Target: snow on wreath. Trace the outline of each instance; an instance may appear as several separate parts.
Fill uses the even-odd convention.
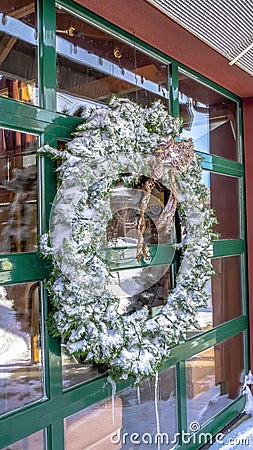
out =
[[[100,108],[87,111],[84,123],[78,126],[73,139],[62,152],[45,145],[40,151],[61,158],[59,170],[60,183],[54,204],[49,233],[41,236],[41,252],[52,257],[53,269],[48,285],[53,301],[52,327],[54,334],[64,338],[68,352],[88,362],[107,365],[111,377],[125,379],[132,375],[138,384],[145,376],[154,376],[164,360],[169,357],[171,348],[184,338],[189,327],[196,326],[196,315],[200,307],[206,306],[209,296],[206,285],[213,273],[210,258],[211,241],[216,237],[212,227],[216,224],[215,215],[208,205],[208,191],[202,180],[202,170],[199,158],[193,151],[192,139],[179,141],[181,120],[170,116],[162,103],[158,100],[149,107],[144,107],[124,98],[111,97],[108,108]],[[156,224],[161,233],[168,233],[174,225],[174,216],[177,209],[184,226],[183,241],[174,245],[182,253],[175,286],[169,293],[167,301],[153,318],[147,305],[130,313],[122,305],[120,298],[113,294],[110,288],[111,273],[110,262],[105,256],[105,249],[108,245],[108,223],[112,222],[114,213],[111,207],[111,199],[114,189],[120,185],[122,189],[131,189],[139,184],[142,190],[136,240],[136,261],[144,261],[148,266],[150,259],[150,250],[144,239],[145,225],[145,215],[154,187],[163,186],[168,192],[167,201]]]

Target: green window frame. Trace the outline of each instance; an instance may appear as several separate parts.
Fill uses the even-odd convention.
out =
[[[62,374],[60,341],[49,335],[46,318],[51,306],[45,288],[43,288],[43,313],[45,317],[44,329],[45,385],[47,398],[4,415],[0,419],[0,449],[40,430],[46,429],[48,450],[64,450],[64,418],[69,416],[111,395],[110,385],[105,385],[105,376],[102,375],[66,390],[62,391]],[[14,100],[0,97],[0,126],[2,127],[39,135],[41,144],[57,145],[57,139],[70,139],[72,130],[80,123],[81,119],[56,112],[56,91],[55,4],[50,0],[39,1],[39,69],[40,107],[19,103]],[[244,187],[240,193],[241,215],[241,239],[218,240],[213,243],[213,258],[242,255],[244,269],[242,273],[243,287],[243,315],[189,339],[173,350],[170,358],[163,367],[169,367],[176,365],[177,395],[178,432],[187,431],[186,378],[186,360],[196,354],[240,333],[244,335],[244,351],[245,371],[248,372],[248,336],[246,258],[245,210]],[[49,274],[50,266],[38,253],[0,255],[0,261],[7,257],[13,268],[6,279],[2,269],[0,285],[34,281],[43,282]],[[242,142],[242,126],[241,103],[238,97],[173,60],[145,43],[135,39],[135,46],[170,64],[170,111],[174,116],[179,114],[178,89],[178,70],[183,70],[207,85],[234,100],[238,103],[239,119],[239,141]],[[56,192],[55,163],[46,157],[38,156],[38,209],[39,233],[45,232],[48,227],[51,205]],[[235,177],[244,182],[244,170],[243,163],[233,161],[220,157],[199,152],[203,159],[203,168],[211,172]],[[214,434],[242,411],[245,403],[245,396],[240,396],[228,406],[201,427],[200,433],[208,432]],[[68,0],[59,0],[57,4],[103,28],[128,41],[133,43],[133,36],[111,24],[78,5]],[[118,391],[125,389],[130,383],[120,382],[116,385]],[[187,445],[186,449],[197,448],[193,441]],[[178,448],[183,449],[186,445],[179,444]]]

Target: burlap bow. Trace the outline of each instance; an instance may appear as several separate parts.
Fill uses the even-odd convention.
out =
[[[148,206],[151,194],[155,186],[155,181],[157,180],[161,181],[164,177],[166,172],[170,171],[170,177],[169,188],[170,192],[168,200],[156,224],[158,231],[164,231],[165,234],[169,234],[173,225],[178,199],[177,200],[176,179],[176,174],[185,172],[189,167],[194,156],[193,147],[194,149],[192,138],[184,141],[176,142],[172,138],[169,143],[162,143],[155,149],[153,157],[151,159],[151,169],[150,178],[142,185],[142,189],[146,192],[141,202],[141,213],[137,225],[138,234],[137,253],[136,257],[139,263],[143,257],[146,261],[150,259],[150,254],[149,249],[144,240],[144,234],[146,227],[145,216],[145,212]]]

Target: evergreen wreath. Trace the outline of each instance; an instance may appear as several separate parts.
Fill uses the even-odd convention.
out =
[[[54,310],[52,324],[54,334],[64,338],[68,352],[87,361],[107,365],[111,377],[125,379],[132,374],[137,384],[146,376],[154,376],[164,360],[169,357],[171,348],[185,338],[188,327],[197,326],[196,317],[199,308],[206,306],[209,296],[206,285],[213,273],[210,257],[211,243],[216,236],[212,227],[217,223],[215,215],[208,205],[208,190],[202,181],[202,170],[199,157],[194,153],[192,140],[179,141],[181,119],[171,117],[162,103],[156,100],[150,107],[144,107],[124,98],[111,97],[108,108],[100,108],[86,111],[84,123],[78,126],[73,139],[62,152],[45,145],[40,151],[62,159],[58,169],[61,183],[58,189],[52,214],[50,232],[41,236],[41,252],[52,258],[53,270],[48,285],[52,297]],[[109,263],[101,255],[106,243],[107,226],[113,215],[110,203],[111,192],[119,181],[127,187],[134,185],[142,176],[158,181],[172,192],[171,204],[168,208],[166,218],[171,222],[176,203],[186,231],[181,243],[175,245],[182,253],[180,268],[177,275],[175,288],[169,293],[167,302],[155,317],[150,317],[148,308],[144,307],[130,314],[119,313],[120,299],[112,295],[108,288],[111,275]],[[139,257],[148,260],[144,241]]]

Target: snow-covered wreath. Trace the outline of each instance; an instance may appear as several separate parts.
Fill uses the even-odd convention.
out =
[[[40,151],[62,159],[59,169],[60,183],[53,209],[50,232],[41,237],[41,250],[44,255],[52,255],[53,270],[49,283],[53,301],[53,331],[64,338],[68,352],[87,361],[107,365],[110,374],[114,379],[117,374],[124,380],[131,374],[138,384],[145,376],[154,376],[164,360],[169,357],[170,349],[184,339],[188,328],[196,325],[196,316],[199,308],[205,306],[209,296],[206,286],[213,272],[210,260],[211,241],[215,236],[213,229],[216,219],[209,205],[208,190],[202,182],[202,170],[199,158],[193,151],[192,140],[179,140],[181,119],[171,117],[162,103],[158,100],[149,107],[140,106],[125,98],[112,97],[107,108],[100,108],[87,111],[83,123],[78,127],[73,139],[62,152],[45,145]],[[109,288],[111,275],[110,264],[103,256],[103,250],[106,245],[107,225],[112,220],[111,197],[112,191],[119,182],[127,187],[134,186],[140,179],[144,180],[144,193],[141,203],[141,212],[138,224],[137,261],[150,261],[149,248],[144,240],[145,220],[145,211],[155,183],[165,186],[170,194],[159,219],[158,227],[166,232],[172,227],[176,208],[179,212],[185,230],[181,244],[175,244],[181,252],[181,263],[176,279],[176,284],[169,294],[166,303],[154,317],[150,317],[148,308],[144,307],[132,313],[121,313],[120,298],[113,296]]]

